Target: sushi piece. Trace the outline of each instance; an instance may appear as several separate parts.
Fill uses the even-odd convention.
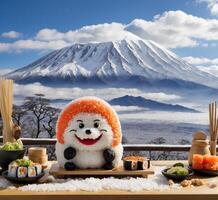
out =
[[[192,164],[192,168],[195,169],[213,170],[217,170],[217,165],[218,165],[217,161],[217,157],[216,156],[208,155],[204,155],[194,154],[193,157]]]
[[[35,166],[29,166],[28,169],[28,177],[36,177],[37,176],[37,172]]]
[[[34,165],[36,172],[37,176],[38,175],[42,173],[42,166],[40,164],[36,163],[32,164]]]
[[[208,155],[204,155],[204,164],[216,165],[217,159],[217,157],[215,156]]]
[[[123,159],[124,169],[129,170],[144,170],[150,168],[150,160],[147,159],[143,157],[137,156],[129,156],[127,157],[126,157]]]
[[[204,164],[203,166],[204,159],[203,155],[198,154],[194,154],[192,160],[192,168],[195,169],[203,169],[203,168]]]
[[[17,175],[17,165],[13,164],[11,164],[10,166],[9,164],[9,169],[8,170],[9,176],[14,177],[18,176]]]
[[[124,161],[124,168],[127,170],[137,170],[137,161],[125,160]]]
[[[204,162],[203,160],[204,165],[204,169],[207,170],[216,170],[217,161],[217,157],[216,156],[206,155],[204,157]]]
[[[24,166],[19,166],[21,167],[17,167],[17,178],[22,178],[27,177],[28,172],[28,168]]]
[[[9,164],[8,171],[8,175],[12,177],[18,178],[31,177],[35,177],[41,174],[42,172],[42,166],[40,164],[34,163],[32,161],[24,159],[18,159]]]

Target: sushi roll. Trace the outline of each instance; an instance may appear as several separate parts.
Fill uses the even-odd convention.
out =
[[[37,172],[35,166],[29,166],[28,169],[28,177],[36,177],[37,176]]]
[[[35,177],[41,174],[42,172],[42,166],[40,164],[34,163],[32,161],[24,159],[18,159],[9,164],[8,171],[8,175],[12,177],[19,178],[31,177]]]
[[[127,170],[137,170],[137,161],[131,160],[124,160],[124,168]]]
[[[150,160],[146,159],[148,160],[140,161],[139,159],[137,169],[140,170],[144,170],[150,168]]]
[[[198,154],[194,154],[192,160],[192,165],[193,169],[200,169],[198,170],[203,169],[204,165],[204,159],[203,155]]]
[[[144,170],[150,168],[150,160],[149,160],[146,158],[138,156],[128,156],[123,159],[124,169],[129,170]]]
[[[216,166],[217,160],[216,156],[208,155],[204,155],[203,160],[204,158],[203,164],[204,162],[204,169],[207,170],[216,170]]]
[[[28,168],[24,166],[19,166],[21,167],[17,167],[17,178],[22,178],[27,177],[28,172]]]
[[[206,155],[194,154],[192,160],[192,168],[198,170],[217,170],[218,168],[218,163],[217,161],[218,157],[210,155]]]
[[[34,163],[35,170],[37,175],[41,174],[42,172],[42,166],[40,164],[36,163]]]
[[[17,175],[17,165],[13,164],[11,164],[10,166],[9,164],[9,169],[8,170],[9,176],[14,177],[18,176]]]

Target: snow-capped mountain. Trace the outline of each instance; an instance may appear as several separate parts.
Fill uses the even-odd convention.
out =
[[[148,41],[142,40],[136,37],[127,38],[122,40],[98,43],[75,44],[71,46],[58,50],[52,52],[38,60],[20,69],[14,71],[8,74],[7,77],[23,83],[38,82],[46,83],[50,81],[59,82],[68,81],[68,83],[85,82],[92,82],[108,84],[114,82],[124,80],[128,81],[131,77],[138,78],[142,78],[146,80],[178,80],[187,81],[214,87],[218,86],[218,79],[215,77],[194,67],[170,51],[160,46],[152,41]]]

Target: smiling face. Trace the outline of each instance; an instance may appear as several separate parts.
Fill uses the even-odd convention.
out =
[[[99,150],[110,147],[112,144],[113,138],[113,134],[111,128],[106,119],[101,116],[100,114],[88,113],[79,113],[70,121],[67,128],[64,133],[64,138],[65,144],[70,145],[77,149],[82,150]]]

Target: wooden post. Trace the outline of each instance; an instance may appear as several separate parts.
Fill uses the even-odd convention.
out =
[[[3,123],[3,143],[10,142],[14,142],[15,140],[13,133],[13,123],[12,118],[13,100],[13,80],[1,79],[0,82],[0,107],[1,115]]]
[[[14,142],[15,140],[13,134],[12,126],[13,128],[13,123],[11,120],[11,123],[7,124],[3,124],[3,143],[10,142]]]

